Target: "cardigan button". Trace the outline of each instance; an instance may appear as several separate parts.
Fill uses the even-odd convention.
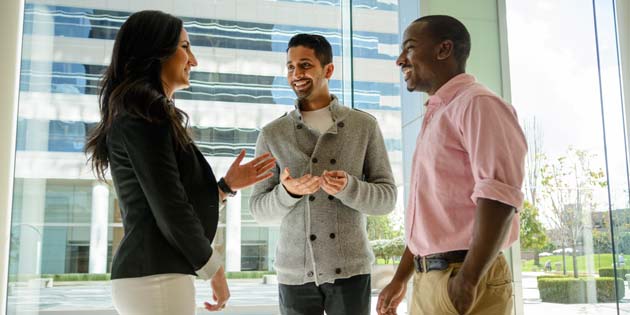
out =
[[[344,127],[344,123],[342,122],[340,122],[336,125],[340,128],[343,128]]]
[[[318,159],[317,158],[313,158],[312,161],[312,163],[317,163],[318,161]]]
[[[304,127],[300,124],[298,124],[296,128],[298,129],[302,129]]]
[[[330,235],[329,235],[331,239],[334,239],[336,237],[335,233],[330,233]]]
[[[333,200],[335,199],[334,196],[330,195],[329,194],[328,199],[332,201]]]
[[[336,274],[340,274],[342,270],[340,269],[342,268],[336,268],[335,271]]]
[[[335,163],[336,165],[336,159],[331,159],[330,162],[330,164],[334,165]]]
[[[314,274],[313,271],[309,271],[307,274],[308,277],[313,277]]]
[[[315,241],[317,238],[317,236],[313,234],[310,235],[310,240],[313,241]]]
[[[315,199],[315,197],[311,195],[310,197],[309,195],[309,201],[314,201]]]

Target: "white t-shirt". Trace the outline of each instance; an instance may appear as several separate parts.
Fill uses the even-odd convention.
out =
[[[308,127],[317,131],[321,134],[325,133],[333,124],[332,114],[328,106],[317,110],[311,111],[301,111],[302,117],[304,122]]]

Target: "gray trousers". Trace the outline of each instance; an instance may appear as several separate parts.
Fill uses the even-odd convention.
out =
[[[371,279],[369,274],[364,275],[359,275],[346,279],[338,279],[333,283],[327,283],[316,286],[314,282],[301,285],[289,285],[279,284],[279,294],[280,310],[282,315],[323,315],[325,310],[327,315],[370,315]]]

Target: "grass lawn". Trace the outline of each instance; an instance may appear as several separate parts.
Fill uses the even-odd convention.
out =
[[[612,255],[608,253],[609,254],[578,255],[577,258],[578,272],[582,273],[586,271],[586,263],[587,259],[593,262],[594,272],[597,273],[599,268],[612,268],[613,265],[612,260]],[[555,256],[541,257],[539,258],[540,267],[534,267],[534,260],[522,260],[522,271],[543,271],[546,261],[551,260],[552,270],[556,271],[555,263],[557,262],[562,263],[562,255],[553,255]],[[566,260],[567,272],[573,272],[573,259],[571,255],[567,253]],[[630,255],[624,255],[626,268],[630,267]],[[562,271],[562,267],[560,267],[560,271]]]
[[[386,264],[390,265],[399,263],[399,259],[395,260],[395,262],[392,262],[392,259],[390,259],[386,262],[384,259],[380,258],[376,258],[375,264],[378,265],[386,265]]]

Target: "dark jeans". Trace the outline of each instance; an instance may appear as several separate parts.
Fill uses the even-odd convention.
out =
[[[371,279],[369,274],[359,275],[346,279],[338,279],[333,283],[322,284],[318,287],[314,282],[301,285],[289,285],[279,284],[279,294],[280,310],[282,315],[322,315],[325,311],[327,315],[370,315],[370,309]]]

